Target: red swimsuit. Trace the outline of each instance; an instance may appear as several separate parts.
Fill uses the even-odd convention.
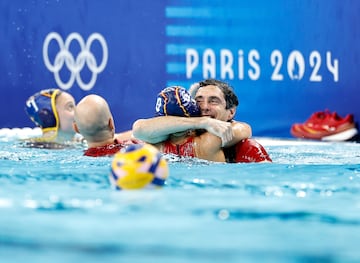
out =
[[[224,148],[224,153],[226,157],[226,162],[235,163],[243,163],[258,162],[267,161],[272,162],[271,158],[262,145],[253,139],[244,139],[235,145],[229,148]],[[194,146],[194,137],[188,137],[184,143],[180,144],[174,144],[169,141],[165,141],[162,149],[163,153],[167,154],[171,153],[180,156],[192,157],[196,157]]]
[[[166,141],[164,142],[162,152],[166,154],[172,153],[180,156],[191,157],[196,157],[196,155],[194,147],[194,137],[188,137],[185,142],[181,144],[174,144],[169,141]]]
[[[254,162],[258,162],[267,161],[272,162],[272,161],[269,155],[266,151],[264,147],[254,139],[245,139],[241,141],[235,146],[236,156],[235,161],[236,163],[241,162],[247,162],[245,163]]]
[[[115,154],[119,151],[126,146],[130,144],[138,144],[139,142],[140,141],[132,140],[128,140],[120,141],[120,142],[116,139],[115,138],[114,143],[105,145],[103,146],[88,148],[88,149],[84,151],[84,155],[87,156],[96,157],[107,156],[111,156]]]
[[[226,162],[231,163],[241,163],[260,162],[267,161],[272,162],[272,161],[269,155],[266,151],[264,147],[254,139],[244,139],[235,145],[230,147],[226,148],[223,149],[225,154]]]

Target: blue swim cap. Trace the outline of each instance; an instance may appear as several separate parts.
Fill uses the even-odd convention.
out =
[[[29,117],[35,124],[43,129],[43,131],[52,130],[54,129],[57,130],[59,126],[59,122],[57,113],[56,109],[55,100],[60,91],[59,89],[46,89],[48,90],[43,90],[39,92],[28,98],[25,105],[25,110]]]
[[[200,116],[201,112],[195,100],[194,100],[186,89],[180,86],[171,86],[173,87],[168,87],[164,89],[158,94],[156,104],[156,116],[169,116],[167,115],[186,117],[191,117]]]

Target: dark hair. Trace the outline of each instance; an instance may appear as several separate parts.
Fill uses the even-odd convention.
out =
[[[233,88],[227,83],[214,79],[207,79],[200,82],[199,83],[199,87],[203,87],[211,85],[217,86],[223,93],[226,103],[226,109],[231,109],[229,108],[237,107],[239,104],[238,98],[234,92]]]

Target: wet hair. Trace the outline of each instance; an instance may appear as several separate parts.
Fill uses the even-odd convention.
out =
[[[226,102],[226,109],[231,109],[229,108],[237,107],[239,104],[238,98],[234,92],[233,88],[227,83],[225,82],[214,79],[207,79],[198,83],[198,87],[194,88],[197,89],[192,92],[193,97],[195,92],[196,93],[199,88],[211,85],[216,86],[223,92],[224,98]]]

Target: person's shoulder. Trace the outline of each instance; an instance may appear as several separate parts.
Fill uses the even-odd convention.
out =
[[[249,125],[249,124],[243,121],[233,120],[232,120],[229,122],[233,125],[237,125],[240,124],[245,125]]]
[[[245,122],[233,120],[231,122],[232,127],[235,128],[237,127],[242,129],[246,128],[249,132],[251,135],[252,129],[251,125]]]

